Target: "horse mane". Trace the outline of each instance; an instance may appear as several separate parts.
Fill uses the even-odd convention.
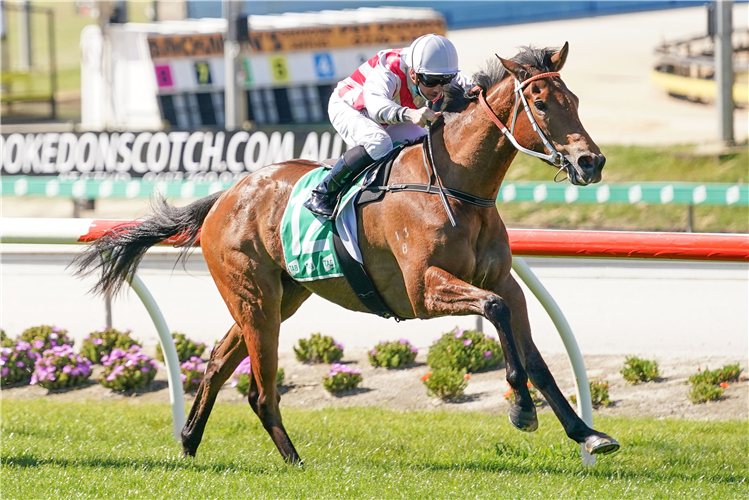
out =
[[[543,72],[547,72],[555,70],[550,59],[559,50],[555,48],[537,48],[530,46],[522,46],[519,53],[510,59],[521,65],[534,67]],[[473,82],[487,93],[490,89],[509,75],[498,59],[494,57],[487,61],[485,66],[472,76]],[[458,113],[464,110],[472,102],[476,101],[477,95],[468,93],[458,86],[450,85],[445,91],[445,99],[441,111],[448,113]]]

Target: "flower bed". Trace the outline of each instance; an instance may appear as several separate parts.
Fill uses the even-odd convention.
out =
[[[646,360],[633,356],[628,356],[625,360],[625,364],[620,372],[626,381],[633,384],[638,384],[642,382],[647,382],[656,380],[659,376],[658,364],[654,361]]]
[[[698,366],[698,373],[689,377],[688,382],[692,386],[688,394],[690,401],[696,404],[719,400],[723,397],[724,391],[729,385],[729,383],[738,381],[740,375],[742,371],[739,364],[726,365],[720,369],[712,370],[707,369],[703,371]]]
[[[109,356],[115,348],[126,350],[135,345],[142,347],[141,343],[130,337],[130,330],[122,332],[112,328],[105,328],[91,333],[83,340],[81,347],[81,354],[90,359],[93,363],[97,364],[101,363],[102,357]]]
[[[46,350],[63,345],[73,346],[74,342],[71,338],[67,336],[67,330],[46,325],[36,327],[32,327],[23,331],[19,339],[27,342],[31,344],[33,350],[41,354]]]
[[[343,356],[343,345],[337,342],[331,337],[318,334],[312,334],[309,339],[300,339],[297,346],[293,347],[297,360],[302,362],[317,363],[334,363],[340,360]]]
[[[92,372],[90,360],[73,352],[72,346],[66,344],[56,346],[46,350],[42,354],[35,362],[34,369],[30,383],[51,390],[77,386],[90,377]]]
[[[419,350],[411,345],[407,339],[401,339],[398,341],[386,342],[382,342],[376,345],[369,353],[369,359],[373,367],[398,368],[407,366],[413,363]]]
[[[323,385],[326,390],[332,394],[338,394],[345,391],[349,391],[355,389],[362,380],[361,371],[343,364],[335,363],[331,365],[329,373],[323,377]]]
[[[181,379],[184,391],[189,391],[197,389],[203,379],[207,362],[196,356],[194,356],[182,363],[180,368],[181,374]]]
[[[499,342],[476,331],[456,328],[450,332],[446,333],[430,347],[426,362],[432,370],[445,369],[464,370],[468,373],[472,373],[501,365],[503,359],[501,346]]]
[[[42,355],[33,349],[31,344],[22,340],[20,340],[11,347],[0,347],[0,383],[3,385],[18,383],[28,383],[31,379],[35,361]]]
[[[136,345],[126,350],[115,348],[110,355],[102,358],[104,370],[98,379],[99,383],[108,388],[118,391],[127,391],[144,387],[153,380],[157,372],[157,363],[141,351],[140,347]]]
[[[441,368],[429,372],[420,378],[427,388],[428,396],[437,397],[444,400],[450,400],[462,396],[471,376],[463,369],[459,370],[454,368]]]
[[[612,403],[609,398],[609,383],[604,380],[593,379],[589,381],[589,385],[591,397],[591,401],[593,408],[598,408],[601,406],[608,406]],[[576,395],[571,395],[569,398],[572,403],[576,405],[577,403]]]
[[[203,343],[199,342],[195,342],[187,338],[185,334],[177,332],[173,332],[171,335],[178,357],[180,363],[184,363],[193,357],[200,357],[204,352],[207,346]],[[160,342],[156,347],[156,357],[159,361],[164,362],[164,356]]]

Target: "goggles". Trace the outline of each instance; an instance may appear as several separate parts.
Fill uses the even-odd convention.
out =
[[[418,81],[428,88],[432,88],[440,85],[444,86],[450,84],[457,74],[435,75],[417,74]]]

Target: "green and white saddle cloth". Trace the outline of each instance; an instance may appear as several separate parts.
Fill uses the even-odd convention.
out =
[[[313,188],[320,183],[328,172],[323,166],[311,171],[303,176],[294,187],[282,219],[281,231],[283,248],[287,271],[295,281],[310,281],[344,276],[334,250],[333,239],[333,223],[348,253],[361,264],[362,259],[357,240],[357,226],[355,203],[357,196],[366,186],[367,173],[359,176],[343,195],[339,204],[338,214],[334,221],[316,216],[304,207],[303,203],[308,199]]]

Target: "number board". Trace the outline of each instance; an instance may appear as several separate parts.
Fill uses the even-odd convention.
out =
[[[211,71],[209,63],[205,61],[199,61],[194,63],[195,73],[198,85],[212,85]]]
[[[171,70],[170,66],[167,64],[156,64],[155,69],[158,86],[160,90],[165,87],[172,87],[173,85]]]
[[[277,55],[269,58],[269,62],[271,67],[271,75],[274,82],[288,82],[290,79],[288,66],[286,57],[282,55]]]

